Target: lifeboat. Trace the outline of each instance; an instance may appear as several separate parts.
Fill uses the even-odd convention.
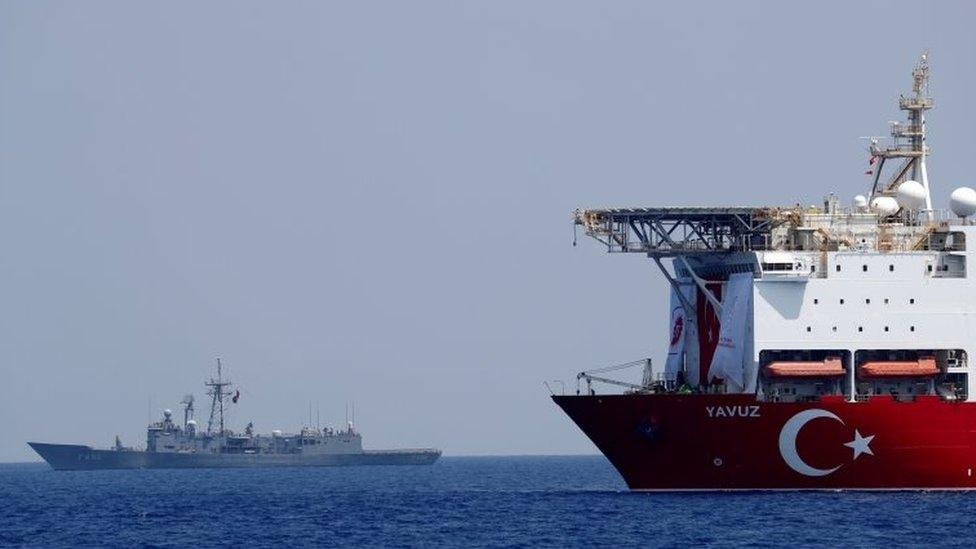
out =
[[[835,376],[843,375],[845,371],[840,358],[838,357],[828,357],[821,361],[776,361],[770,363],[765,366],[765,373],[770,376],[777,377],[812,377]]]
[[[939,371],[934,357],[922,357],[916,360],[888,361],[869,361],[862,364],[859,368],[859,374],[864,377],[903,377],[926,376],[937,375]]]

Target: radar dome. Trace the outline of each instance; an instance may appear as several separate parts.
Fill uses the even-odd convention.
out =
[[[967,217],[976,213],[976,190],[969,187],[961,187],[954,190],[950,196],[950,208],[958,217]]]
[[[172,411],[169,409],[165,409],[164,411],[164,415],[166,418],[170,418],[172,414]]]
[[[881,216],[888,216],[897,212],[899,208],[898,203],[895,198],[888,196],[880,196],[873,199],[870,204],[870,209]]]
[[[853,205],[856,210],[861,211],[866,211],[868,208],[868,202],[866,197],[862,195],[856,195],[853,200]]]
[[[899,185],[897,189],[897,202],[902,208],[909,209],[918,209],[923,208],[926,204],[927,193],[923,185],[917,181],[907,180]]]
[[[186,422],[187,426],[196,426],[197,424],[196,420],[192,419],[191,419]]]

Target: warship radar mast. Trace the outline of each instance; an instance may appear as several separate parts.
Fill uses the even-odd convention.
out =
[[[218,434],[223,434],[225,431],[224,416],[224,397],[228,397],[232,394],[228,388],[232,385],[231,381],[222,379],[222,366],[221,361],[218,357],[217,362],[217,377],[209,380],[204,384],[208,387],[207,394],[212,397],[211,408],[207,431],[208,436],[213,434],[214,423],[216,418],[219,428]]]

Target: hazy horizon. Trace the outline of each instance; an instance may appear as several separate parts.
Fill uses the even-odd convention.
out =
[[[965,164],[976,146],[974,5],[964,2],[684,3],[548,2],[174,2],[3,2],[0,6],[0,288],[0,461],[36,460],[27,440],[110,445],[117,433],[126,445],[143,445],[149,400],[154,417],[194,392],[199,419],[207,420],[203,382],[220,356],[243,395],[228,417],[232,428],[297,430],[318,405],[323,423],[342,424],[346,404],[353,402],[367,448],[437,446],[449,456],[595,454],[597,450],[548,397],[543,381],[563,379],[570,390],[577,371],[648,357],[664,361],[668,296],[665,283],[646,257],[609,255],[582,234],[575,249],[570,214],[576,207],[813,204],[833,190],[845,201],[869,188],[865,135],[885,135],[920,51],[929,49],[935,106],[928,116],[933,203],[943,208],[953,187],[976,184]]]

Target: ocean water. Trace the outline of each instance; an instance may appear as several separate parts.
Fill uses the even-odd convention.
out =
[[[630,493],[604,457],[445,457],[432,467],[384,467],[56,472],[41,464],[0,464],[0,545],[52,547],[96,546],[113,547],[266,546],[438,547],[443,546],[572,546],[589,545],[666,547],[712,546],[731,547],[929,545],[972,546],[976,494],[945,492],[684,493],[672,494]]]

